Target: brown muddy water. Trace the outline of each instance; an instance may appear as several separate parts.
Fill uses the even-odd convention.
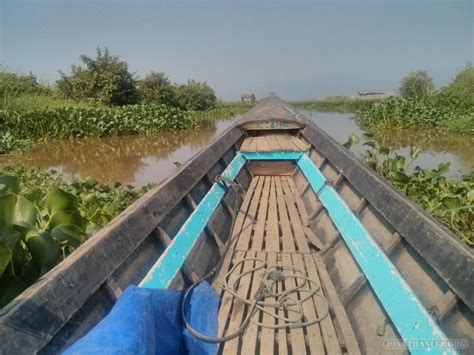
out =
[[[38,143],[26,152],[20,152],[7,156],[0,156],[0,165],[21,165],[56,170],[68,176],[91,176],[102,181],[117,181],[138,186],[152,182],[157,183],[163,180],[194,154],[231,125],[234,119],[224,121],[207,122],[200,129],[138,136],[128,136],[101,138],[88,138],[73,140],[58,140]],[[415,163],[426,168],[436,167],[440,162],[451,161],[451,170],[448,175],[457,178],[470,171],[474,165],[474,143],[472,138],[453,134],[441,134],[434,131],[409,130],[401,132],[388,132],[376,138],[382,143],[407,153],[410,145],[418,145],[423,152]],[[350,134],[354,133],[360,136],[364,133],[351,118],[351,114],[308,112],[304,112],[313,120],[340,143],[344,143]],[[354,148],[357,154],[365,151],[360,144]]]

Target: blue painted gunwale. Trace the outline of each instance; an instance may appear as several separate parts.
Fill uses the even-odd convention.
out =
[[[186,258],[192,249],[200,235],[209,221],[212,215],[224,196],[226,189],[219,183],[214,183],[210,190],[200,202],[192,213],[180,229],[168,247],[141,282],[139,286],[149,288],[167,288],[182,266]],[[234,180],[247,160],[238,152],[234,158],[221,175],[227,179]]]
[[[300,152],[241,152],[242,156],[247,160],[292,160],[297,161],[304,154]]]
[[[416,341],[424,340],[446,342],[447,338],[439,327],[433,320],[404,279],[359,220],[352,212],[336,191],[329,185],[323,175],[307,155],[303,155],[298,161],[298,166],[323,205],[327,210],[330,217],[336,226],[346,244],[383,306],[400,335],[404,339],[411,354],[433,354],[437,353],[450,354],[458,353],[452,349],[418,348]]]
[[[323,175],[306,154],[298,152],[267,152],[245,153],[238,152],[232,161],[222,174],[233,181],[248,160],[294,160],[327,211],[340,233],[347,246],[376,294],[400,335],[406,342],[411,354],[433,354],[437,353],[450,354],[458,354],[454,349],[420,349],[416,347],[416,341],[430,340],[446,342],[447,338],[439,327],[433,320],[401,275],[361,223],[334,189],[329,185]],[[167,288],[182,266],[186,258],[220,202],[225,193],[225,189],[219,184],[215,183],[187,220],[168,247],[139,285],[140,287],[157,288]]]

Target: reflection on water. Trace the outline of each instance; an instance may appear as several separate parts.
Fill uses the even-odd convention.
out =
[[[129,136],[79,139],[71,141],[61,140],[38,143],[29,152],[13,154],[9,156],[0,157],[0,165],[15,165],[36,166],[47,169],[55,169],[69,176],[92,176],[101,181],[118,181],[139,186],[152,182],[160,182],[176,169],[177,165],[186,161],[197,151],[225,129],[231,125],[232,120],[205,123],[200,129],[139,136]],[[410,145],[418,145],[423,151],[416,163],[424,168],[433,168],[443,161],[451,161],[450,176],[457,178],[474,167],[474,143],[471,137],[425,129],[421,130],[387,131],[375,137],[380,143],[399,149],[404,153],[408,153]],[[309,112],[304,112],[313,120],[340,143],[344,143],[352,132],[360,136],[365,132],[354,121],[351,114]],[[366,148],[360,144],[354,148],[355,154],[362,154]]]
[[[92,176],[101,181],[118,181],[139,186],[152,182],[156,183],[164,179],[175,170],[177,165],[184,162],[203,146],[232,124],[232,120],[227,121],[205,122],[199,129],[138,136],[127,136],[100,138],[88,138],[72,140],[58,140],[38,143],[29,152],[19,153],[6,157],[0,157],[0,165],[15,165],[19,164],[57,170],[68,176]]]
[[[426,168],[436,168],[440,162],[448,161],[451,162],[451,170],[447,175],[455,178],[459,178],[464,174],[472,170],[474,166],[474,137],[432,129],[422,129],[386,130],[382,132],[377,132],[374,137],[379,143],[398,150],[404,155],[408,155],[410,146],[418,146],[422,152],[414,164]],[[360,128],[353,119],[353,114],[328,113],[305,111],[305,114],[340,143],[346,142],[350,134],[354,133],[360,137],[365,131]],[[356,154],[361,154],[365,152],[366,148],[361,143],[353,148]]]

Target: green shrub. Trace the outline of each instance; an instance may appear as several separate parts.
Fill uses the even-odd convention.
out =
[[[138,89],[141,102],[147,104],[163,104],[171,106],[176,106],[176,87],[170,82],[168,78],[163,72],[152,72],[146,76],[138,82]]]
[[[0,97],[2,101],[8,100],[8,98],[26,94],[48,95],[52,93],[52,90],[48,87],[44,85],[39,84],[36,77],[31,73],[28,75],[23,75],[4,71],[0,73]]]
[[[198,82],[193,80],[189,80],[187,84],[179,85],[176,89],[176,97],[177,105],[182,109],[192,111],[202,111],[211,109],[215,107],[217,103],[217,99],[213,89],[208,86],[206,82]]]
[[[103,50],[97,47],[97,54],[95,59],[84,55],[79,56],[83,66],[71,65],[71,75],[61,74],[61,79],[56,82],[58,89],[65,97],[78,100],[90,99],[105,105],[123,105],[134,104],[138,102],[138,93],[134,76],[128,70],[128,64],[121,60],[119,56],[111,55],[107,47]]]
[[[402,79],[401,84],[399,91],[402,96],[407,98],[420,97],[425,97],[431,95],[434,91],[434,85],[433,78],[425,71],[417,71],[409,74]]]

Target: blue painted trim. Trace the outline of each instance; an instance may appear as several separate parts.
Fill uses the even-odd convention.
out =
[[[405,340],[447,340],[439,326],[435,323],[409,286],[385,254],[378,246],[371,236],[335,190],[327,183],[324,177],[308,156],[304,155],[298,162],[299,167],[324,206],[327,210],[330,217],[334,222],[346,244],[359,265],[400,335]],[[412,354],[438,353],[455,354],[453,349],[418,349],[408,342],[407,346]]]
[[[246,152],[244,153],[240,153],[248,160],[297,160],[304,154],[301,152],[254,152],[256,153],[251,152],[251,153]]]
[[[226,189],[219,183],[214,183],[212,187],[180,229],[170,244],[140,284],[140,287],[153,288],[167,288],[182,266],[186,258],[192,249],[199,236],[203,231],[221,200],[225,193]],[[233,181],[244,165],[246,161],[242,154],[238,153],[221,175]]]

